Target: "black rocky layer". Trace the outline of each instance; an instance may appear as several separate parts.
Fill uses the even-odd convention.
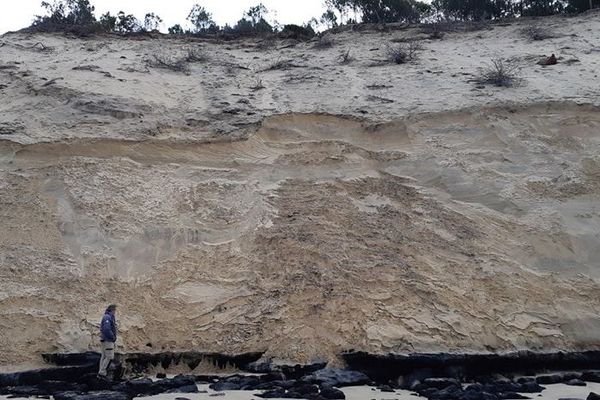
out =
[[[543,385],[561,383],[584,387],[589,382],[600,382],[600,372],[592,368],[600,368],[600,352],[564,353],[541,353],[523,352],[507,354],[448,354],[378,355],[356,352],[342,354],[348,365],[347,369],[328,368],[325,362],[319,362],[303,365],[285,365],[258,361],[263,353],[248,353],[234,356],[209,353],[186,352],[184,353],[132,354],[122,355],[120,367],[113,371],[113,380],[98,378],[95,374],[99,357],[97,353],[63,354],[46,354],[43,358],[57,367],[9,374],[0,374],[0,393],[20,397],[37,396],[42,397],[53,396],[57,400],[127,400],[135,397],[167,393],[198,393],[198,384],[203,383],[215,391],[234,390],[260,390],[265,398],[344,399],[344,393],[338,388],[360,385],[372,385],[385,392],[407,389],[431,400],[496,400],[529,398],[545,389]],[[124,375],[131,376],[149,371],[159,366],[165,369],[175,365],[187,365],[191,371],[206,360],[221,368],[233,366],[252,375],[237,374],[227,377],[208,375],[181,375],[168,379],[161,373],[156,381],[146,378],[124,379]],[[599,400],[596,394],[590,393],[588,400]],[[569,372],[552,372],[558,370],[572,370]]]

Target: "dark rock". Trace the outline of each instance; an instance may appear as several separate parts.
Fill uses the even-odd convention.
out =
[[[54,394],[54,399],[57,400],[130,400],[131,396],[121,392],[111,391],[98,391],[94,392],[90,392],[83,394],[76,392],[59,392]]]
[[[260,383],[254,387],[254,390],[274,390],[283,389],[285,388],[278,383],[284,381],[272,381],[270,382],[266,382]]]
[[[253,376],[235,376],[234,378],[230,378],[226,379],[227,382],[231,382],[236,383],[240,386],[240,390],[252,390],[258,385],[261,383],[259,377]]]
[[[550,375],[543,375],[536,377],[536,382],[539,384],[552,384],[561,383],[567,380],[564,374],[552,374]]]
[[[395,392],[395,390],[391,387],[388,385],[380,385],[376,388],[382,392]]]
[[[14,373],[0,374],[0,387],[36,385],[43,381],[52,380],[68,382],[77,382],[81,376],[90,373],[97,373],[97,365],[91,365],[73,366],[64,366],[53,368],[39,369]]]
[[[590,392],[586,399],[587,400],[600,400],[600,395],[593,392]]]
[[[276,365],[272,368],[275,368],[274,371],[280,371],[285,375],[287,379],[299,379],[307,375],[317,371],[321,370],[326,367],[327,362],[316,362],[311,364],[281,365]]]
[[[536,378],[532,377],[520,377],[516,379],[515,378],[514,382],[520,384],[536,382]]]
[[[439,390],[440,389],[432,388],[426,388],[426,389],[419,391],[418,390],[418,394],[424,397],[428,398],[432,398]]]
[[[525,396],[515,392],[507,392],[503,393],[498,393],[497,396],[500,399],[530,399],[530,397]]]
[[[109,391],[114,389],[112,389],[114,382],[104,378],[100,378],[94,373],[89,373],[91,374],[86,374],[78,378],[78,383],[83,384],[88,387],[88,391]],[[77,390],[66,389],[61,390],[64,391],[75,391]]]
[[[148,378],[144,378],[142,379],[137,379],[114,385],[112,389],[121,392],[125,393],[132,397],[136,397],[142,395],[155,395],[163,392],[168,389],[159,382],[154,382]]]
[[[286,394],[285,390],[281,389],[277,389],[279,390],[273,390],[267,391],[261,394],[257,394],[256,396],[258,397],[265,398],[285,398]]]
[[[428,387],[440,389],[443,389],[447,387],[452,386],[459,385],[459,384],[458,380],[450,378],[427,378],[423,380],[422,385],[427,388]]]
[[[466,386],[465,390],[472,390],[479,391],[483,391],[484,387],[481,383],[474,383],[467,386]]]
[[[572,379],[570,380],[565,382],[566,385],[573,386],[586,386],[587,384],[583,381],[579,379]]]
[[[37,386],[19,386],[17,387],[9,387],[2,391],[4,394],[8,394],[13,396],[22,397],[32,397],[46,395],[51,394],[41,388]]]
[[[90,391],[91,390],[88,385],[76,383],[60,381],[48,380],[40,382],[37,386],[41,388],[50,393],[57,392],[71,391],[82,392]]]
[[[198,389],[197,385],[193,384],[195,385],[188,385],[175,388],[167,390],[165,393],[198,393]]]
[[[341,354],[350,369],[363,372],[378,383],[385,383],[421,369],[428,369],[434,372],[434,376],[450,376],[443,373],[455,368],[462,373],[459,377],[469,380],[479,376],[492,376],[493,374],[509,372],[515,374],[535,373],[541,371],[547,370],[551,371],[593,369],[600,365],[600,351],[539,353],[531,351],[521,351],[510,353],[496,354],[492,353],[482,354],[455,354],[445,353],[400,355],[402,354],[371,354],[363,352],[352,351]]]
[[[257,361],[248,364],[245,369],[245,371],[256,373],[268,373],[273,372],[273,366],[272,362],[268,361]]]
[[[320,396],[326,399],[344,399],[346,398],[344,393],[340,390],[335,388],[330,387],[326,387],[321,390],[319,394],[320,394]]]
[[[240,390],[242,386],[238,383],[234,382],[221,381],[209,385],[209,388],[216,391],[236,390]]]
[[[256,396],[264,398],[287,398],[300,399],[304,397],[299,393],[294,391],[276,390],[271,390],[273,391],[268,391],[261,394],[256,395]]]
[[[413,371],[410,373],[402,376],[398,379],[398,383],[401,388],[406,389],[414,390],[413,388],[418,384],[422,382],[424,379],[434,377],[434,372],[430,369],[424,368]]]
[[[305,395],[313,393],[319,393],[319,388],[317,385],[313,384],[300,384],[300,385],[293,388],[293,391],[297,392],[303,395]]]
[[[290,389],[299,384],[299,382],[295,380],[284,380],[280,381],[261,382],[252,389],[257,390],[267,390],[286,389]]]
[[[517,392],[528,393],[533,393],[540,392],[545,389],[535,382],[528,382],[520,384],[509,381],[504,382],[500,382],[488,383],[482,386],[481,390],[485,392],[496,394],[497,393]]]
[[[494,394],[488,393],[488,392],[473,390],[466,390],[457,398],[460,400],[496,400],[499,398]]]
[[[160,379],[164,379],[166,378],[166,374],[164,373],[157,373],[156,376],[156,378]]]
[[[286,380],[286,379],[285,375],[281,372],[270,372],[259,377],[261,383],[265,382],[276,381],[282,381]],[[290,379],[290,381],[295,381],[291,379]]]
[[[178,375],[170,379],[163,379],[154,383],[158,385],[166,390],[172,389],[184,386],[189,386],[196,385],[196,377],[188,375]]]
[[[323,386],[331,386],[340,387],[358,385],[370,383],[370,378],[362,372],[328,368],[326,369],[322,369],[304,377],[301,380],[308,383],[314,383]]]
[[[568,372],[564,373],[565,380],[580,379],[581,379],[582,375],[582,373],[580,372]]]
[[[581,378],[583,381],[600,383],[600,372],[596,371],[586,371],[588,372],[584,372],[581,376]]]
[[[537,383],[531,382],[528,383],[520,384],[518,389],[513,391],[527,393],[537,393],[543,391],[545,388],[541,386]]]
[[[461,397],[465,393],[459,385],[451,385],[453,386],[448,386],[442,389],[437,390],[430,395],[432,396],[427,398],[437,400],[453,400]]]

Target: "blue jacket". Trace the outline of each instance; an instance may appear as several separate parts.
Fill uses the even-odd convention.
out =
[[[100,324],[101,342],[116,342],[117,338],[117,333],[116,320],[114,314],[107,310],[106,310]]]

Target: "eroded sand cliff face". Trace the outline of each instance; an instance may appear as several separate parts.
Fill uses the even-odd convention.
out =
[[[68,39],[62,36],[13,34],[2,37],[0,83],[1,102],[0,171],[0,364],[34,360],[40,352],[88,350],[96,345],[96,323],[106,302],[118,302],[124,350],[194,349],[227,352],[266,350],[267,356],[296,361],[330,357],[350,348],[376,352],[530,349],[585,349],[598,347],[600,270],[600,129],[598,63],[599,13],[572,19],[549,19],[544,22],[565,35],[543,42],[550,52],[580,61],[548,68],[534,67],[540,45],[518,39],[519,23],[477,32],[456,32],[441,41],[424,40],[425,51],[418,63],[401,66],[377,62],[390,38],[419,37],[418,30],[337,34],[334,49],[316,50],[309,44],[284,42],[265,53],[250,40],[223,44],[159,39],[128,40],[111,37]],[[483,61],[498,53],[523,65],[526,85],[509,89],[476,88],[467,79]],[[144,67],[143,59],[153,53],[185,51],[188,47],[202,47],[210,60],[191,66],[190,75]],[[356,61],[340,67],[335,58],[344,48],[354,49]],[[290,59],[296,68],[267,71],[270,62]],[[252,89],[258,76],[265,89]]]

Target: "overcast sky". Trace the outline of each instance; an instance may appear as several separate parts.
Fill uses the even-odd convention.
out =
[[[220,25],[227,23],[232,24],[241,18],[243,12],[252,6],[258,4],[260,0],[128,0],[91,0],[92,4],[96,7],[96,17],[108,11],[114,14],[121,10],[133,14],[139,19],[143,19],[144,15],[149,12],[156,12],[164,21],[161,31],[177,23],[183,23],[194,3],[199,3],[212,13],[215,21]],[[300,1],[282,0],[261,0],[270,12],[268,21],[275,20],[282,24],[291,23],[300,24],[306,22],[313,17],[319,17],[324,11],[323,0],[304,0]],[[10,31],[17,30],[30,25],[34,15],[42,13],[41,0],[0,0],[0,34]]]

